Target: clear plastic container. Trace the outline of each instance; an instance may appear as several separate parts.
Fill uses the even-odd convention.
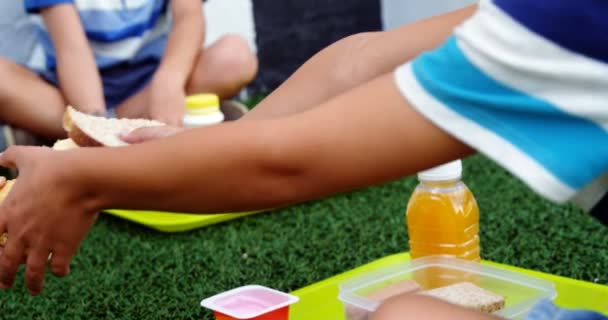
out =
[[[374,271],[341,284],[338,298],[343,304],[347,320],[355,320],[368,319],[369,315],[377,309],[382,301],[369,298],[369,295],[380,289],[388,287],[398,282],[415,279],[415,274],[422,272],[426,273],[427,277],[434,274],[459,273],[466,277],[474,279],[475,284],[484,289],[505,297],[505,308],[493,314],[507,319],[517,319],[525,314],[535,304],[543,299],[554,299],[557,295],[555,286],[552,282],[512,271],[475,262],[442,256],[429,256]],[[421,285],[423,291],[436,288]],[[459,276],[453,283],[461,281]]]
[[[217,320],[255,319],[256,320],[288,320],[289,306],[299,300],[298,297],[279,291],[258,285],[247,285],[230,290],[205,299],[201,302],[201,306],[213,310]]]

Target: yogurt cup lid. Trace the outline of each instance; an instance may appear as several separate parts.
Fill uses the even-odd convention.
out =
[[[252,319],[287,306],[297,302],[300,298],[283,292],[258,285],[247,285],[226,291],[205,299],[201,301],[201,306],[237,319]]]

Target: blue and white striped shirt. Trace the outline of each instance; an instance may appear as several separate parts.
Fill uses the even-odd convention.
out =
[[[436,50],[423,54],[396,70],[395,76],[399,89],[414,108],[441,128],[489,157],[521,179],[540,195],[556,202],[574,201],[586,209],[593,207],[608,189],[608,44],[608,1],[596,0],[482,0],[476,13],[454,31],[454,35]]]
[[[160,59],[163,53],[171,26],[170,16],[168,8],[168,0],[24,0],[25,8],[32,16],[38,30],[40,41],[27,65],[35,71],[54,70],[56,66],[55,54],[50,36],[39,14],[40,10],[46,7],[66,3],[74,5],[80,16],[81,22],[94,54],[98,68],[103,69],[126,63],[135,63],[149,59]]]

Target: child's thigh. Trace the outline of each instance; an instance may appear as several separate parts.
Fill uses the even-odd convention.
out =
[[[341,62],[335,65],[341,67],[345,77],[358,83],[368,81],[378,76],[392,71],[399,66],[411,60],[423,52],[436,48],[452,33],[454,28],[470,16],[476,8],[472,6],[466,8],[428,19],[415,23],[402,26],[388,31],[363,33],[347,37],[337,45],[344,47],[339,49]]]
[[[61,95],[58,88],[54,85],[43,79],[41,76],[25,67],[5,58],[0,57],[0,84],[0,101],[5,105],[26,101],[30,101],[34,99],[44,101],[44,105],[56,105],[54,104],[64,105],[64,100]]]
[[[61,126],[61,122],[66,103],[59,89],[34,72],[7,59],[0,58],[0,103],[0,120],[31,131],[46,137],[60,137],[65,134]]]

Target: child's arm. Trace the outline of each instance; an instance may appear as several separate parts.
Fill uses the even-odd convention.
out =
[[[441,320],[445,319],[456,320],[497,320],[502,319],[492,315],[474,311],[444,302],[444,301],[415,294],[406,294],[393,297],[383,302],[377,310],[370,317],[371,320],[406,320],[410,319],[427,320]]]
[[[180,125],[184,114],[184,108],[185,88],[196,58],[197,58],[202,48],[204,36],[204,22],[200,0],[171,0],[170,4],[173,21],[173,25],[160,67],[156,72],[152,81],[149,100],[150,116],[155,119],[174,125]]]
[[[281,206],[388,181],[470,154],[472,150],[438,128],[414,110],[398,91],[391,72],[375,80],[328,101],[311,110],[283,118],[245,122],[227,123],[221,126],[190,130],[174,136],[121,149],[101,150],[82,150],[70,175],[86,177],[82,191],[91,188],[90,194],[100,195],[99,208],[119,207],[126,208],[146,207],[172,211],[211,212],[255,209]]]
[[[41,10],[41,14],[49,32],[55,49],[57,62],[57,72],[60,85],[60,90],[69,104],[86,113],[99,114],[105,114],[105,105],[100,77],[98,72],[93,54],[90,48],[77,12],[72,4],[58,4]]]
[[[189,130],[174,136],[124,148],[85,148],[59,152],[39,148],[13,147],[0,156],[0,165],[18,167],[20,171],[19,179],[4,203],[0,207],[0,234],[8,229],[9,240],[0,259],[0,287],[11,287],[27,243],[28,251],[26,281],[32,293],[40,293],[47,255],[52,252],[51,267],[54,272],[65,275],[71,259],[94,220],[97,211],[104,208],[147,209],[199,212],[220,212],[281,206],[398,178],[472,153],[471,149],[438,128],[417,113],[400,94],[391,73],[329,101],[316,108],[288,117],[259,121],[239,121],[218,126]]]

